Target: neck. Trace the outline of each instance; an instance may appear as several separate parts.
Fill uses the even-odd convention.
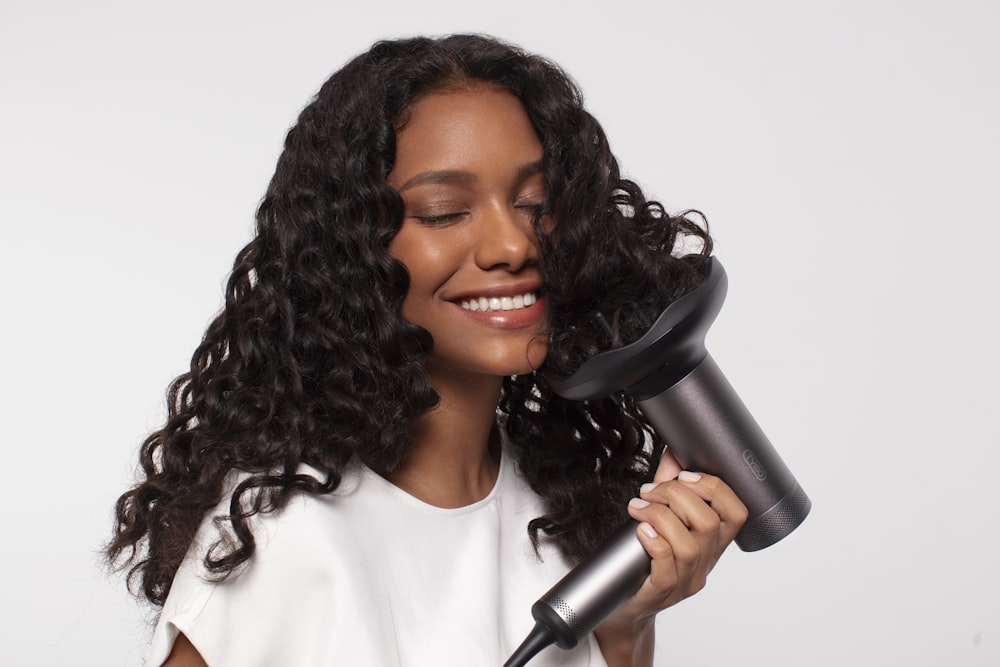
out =
[[[403,465],[387,477],[392,483],[428,504],[448,508],[462,507],[481,500],[493,490],[499,470],[499,442],[491,444],[502,377],[482,376],[457,378],[439,373],[432,375],[432,384],[440,397],[440,403],[417,420],[411,431],[414,446]]]

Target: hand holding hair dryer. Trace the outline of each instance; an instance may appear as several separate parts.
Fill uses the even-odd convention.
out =
[[[595,355],[567,378],[546,373],[547,383],[559,395],[572,400],[593,399],[623,391],[629,395],[684,468],[720,476],[750,510],[748,519],[735,541],[743,551],[756,551],[774,544],[798,527],[810,511],[811,502],[707,351],[704,336],[720,310],[726,294],[727,278],[722,265],[713,257],[706,261],[701,285],[670,304],[639,341]],[[650,560],[635,534],[637,522],[629,521],[603,546],[577,566],[533,605],[531,611],[536,623],[532,631],[503,667],[520,667],[552,642],[565,649],[572,648],[636,590],[649,573]]]

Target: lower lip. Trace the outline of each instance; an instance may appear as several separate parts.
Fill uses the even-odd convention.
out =
[[[514,329],[538,325],[542,320],[545,313],[545,301],[543,296],[539,296],[534,304],[524,308],[505,311],[474,311],[462,308],[459,304],[455,304],[464,314],[479,322],[497,328]]]

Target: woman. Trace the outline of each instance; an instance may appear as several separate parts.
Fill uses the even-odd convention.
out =
[[[627,401],[567,402],[553,394],[536,368],[568,373],[592,353],[638,337],[664,305],[696,283],[698,262],[711,251],[706,232],[683,217],[671,217],[620,175],[600,126],[582,107],[579,93],[557,66],[486,37],[455,36],[379,43],[331,77],[292,128],[257,218],[257,234],[236,259],[223,310],[212,322],[187,372],[170,386],[168,422],[145,441],[140,455],[144,478],[120,498],[110,556],[161,612],[149,664],[485,665],[502,663],[531,627],[530,604],[630,515],[640,522],[638,537],[653,559],[651,574],[639,591],[573,651],[545,650],[532,665],[651,665],[655,613],[695,592],[745,519],[745,507],[718,478],[683,472]],[[676,259],[670,252],[686,240],[701,241],[701,255]],[[596,325],[597,310],[611,323],[611,336]]]

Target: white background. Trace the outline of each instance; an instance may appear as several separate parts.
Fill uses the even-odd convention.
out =
[[[657,665],[995,665],[1000,663],[1000,574],[997,570],[998,352],[997,204],[1000,164],[1000,10],[994,2],[829,2],[492,3],[442,2],[287,2],[3,2],[0,6],[0,331],[3,554],[0,584],[0,663],[7,665],[140,665],[148,636],[143,613],[99,567],[99,547],[110,531],[112,503],[130,478],[139,440],[161,421],[166,383],[182,370],[221,299],[223,280],[237,250],[249,239],[253,209],[265,189],[287,127],[327,75],[379,37],[458,31],[487,31],[553,58],[578,79],[625,169],[672,210],[696,206],[708,214],[731,285],[728,301],[709,338],[710,349],[815,503],[813,513],[797,532],[770,550],[727,554],[702,593],[661,615]]]

